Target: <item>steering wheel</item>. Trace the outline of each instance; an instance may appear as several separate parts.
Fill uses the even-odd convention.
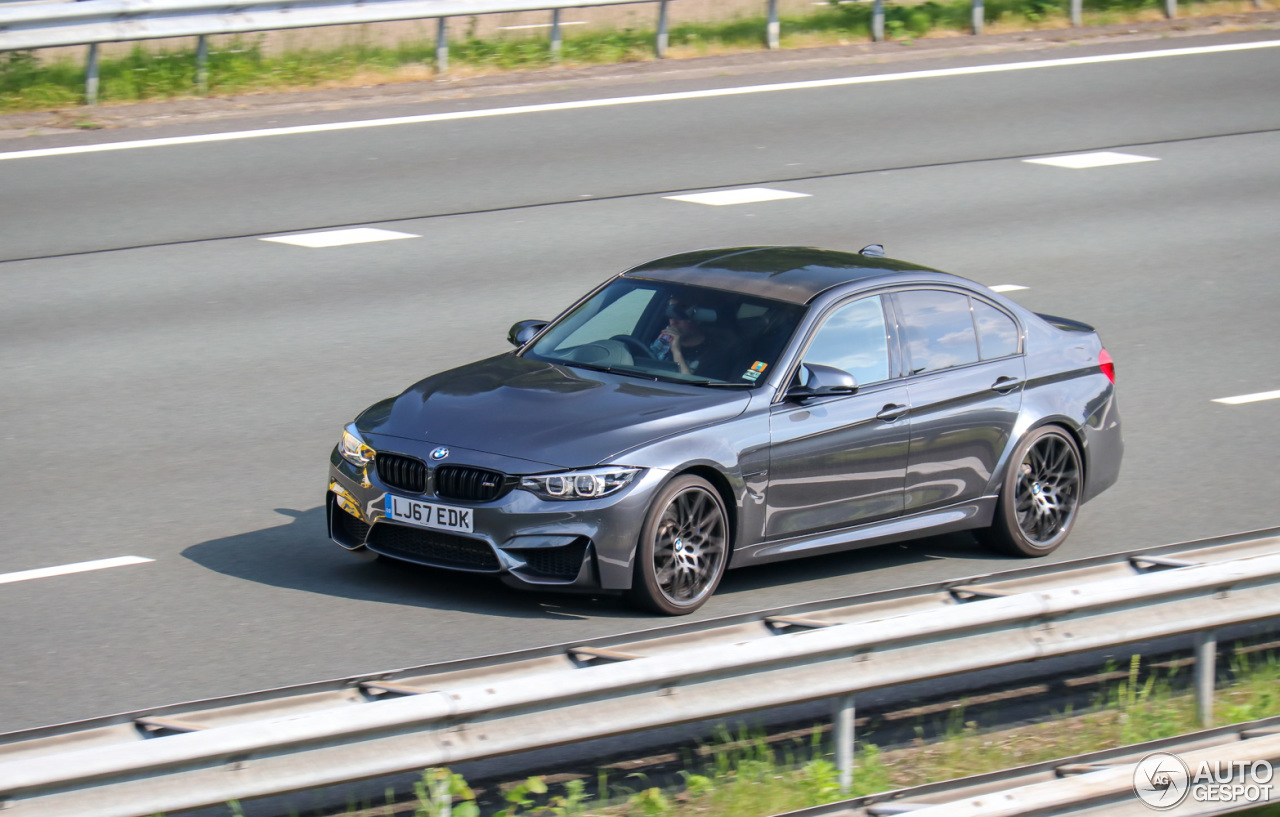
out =
[[[633,359],[638,358],[653,359],[654,356],[650,348],[644,343],[632,336],[624,334],[617,334],[612,337],[611,340],[617,341],[624,345],[632,355]]]

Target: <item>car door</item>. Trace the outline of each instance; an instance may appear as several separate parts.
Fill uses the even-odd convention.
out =
[[[803,363],[825,364],[852,373],[860,386],[855,394],[776,403],[770,414],[771,449],[766,501],[765,539],[779,539],[836,529],[901,515],[910,423],[906,416],[907,396],[892,355],[884,297],[875,295],[839,304],[828,313],[813,334],[801,359]]]
[[[905,483],[905,512],[910,514],[974,499],[985,494],[1001,455],[1007,445],[1021,407],[1025,371],[1021,329],[1013,317],[995,305],[962,290],[914,289],[896,292],[891,298],[901,333],[911,420],[910,446]]]

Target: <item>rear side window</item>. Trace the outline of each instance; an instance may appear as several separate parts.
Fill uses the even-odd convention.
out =
[[[1017,324],[1005,313],[986,303],[974,298],[972,302],[974,322],[977,329],[981,356],[984,361],[1017,354],[1019,335]]]
[[[900,309],[903,334],[909,358],[911,374],[939,370],[973,363],[979,360],[978,344],[968,296],[961,293],[937,290],[914,290],[897,293],[896,298]]]

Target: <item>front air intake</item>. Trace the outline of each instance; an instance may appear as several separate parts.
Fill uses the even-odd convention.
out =
[[[444,532],[380,522],[373,525],[366,544],[373,552],[425,565],[475,571],[492,572],[500,571],[501,565],[492,548],[486,542]]]

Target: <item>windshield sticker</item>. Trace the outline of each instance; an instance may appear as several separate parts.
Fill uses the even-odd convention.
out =
[[[742,375],[742,378],[752,381],[756,381],[768,366],[767,362],[761,361],[757,361],[751,365],[749,370]]]

